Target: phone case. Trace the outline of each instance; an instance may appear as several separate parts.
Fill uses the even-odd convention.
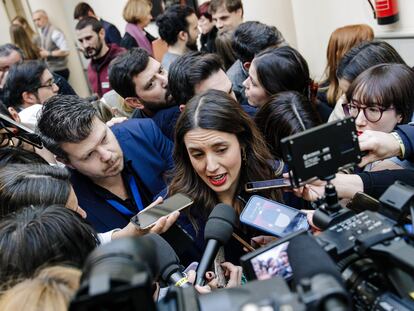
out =
[[[272,235],[279,237],[283,237],[295,231],[304,229],[307,230],[309,226],[306,219],[306,215],[298,210],[288,206],[262,197],[254,194],[249,200],[242,212],[240,216],[240,221],[243,223]],[[250,210],[255,208],[251,204],[262,201],[276,207],[273,209],[263,207],[262,211],[268,212],[267,215],[262,215],[263,213],[256,217],[254,221],[252,221],[248,214],[253,212]],[[297,213],[303,215],[297,221]],[[270,225],[275,225],[276,229],[269,228]],[[283,212],[279,212],[276,208],[283,209]],[[272,223],[270,217],[275,217],[275,219]]]

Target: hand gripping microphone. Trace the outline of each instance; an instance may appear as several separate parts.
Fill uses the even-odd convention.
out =
[[[149,234],[145,236],[154,242],[158,257],[158,263],[160,274],[161,280],[170,285],[181,287],[189,287],[193,286],[188,282],[187,276],[183,273],[183,268],[180,264],[179,259],[177,255],[171,246],[160,236],[156,234]]]
[[[291,239],[287,250],[289,261],[293,271],[293,275],[297,290],[302,300],[306,305],[308,310],[331,310],[338,311],[351,310],[351,304],[349,296],[346,292],[342,277],[336,265],[329,256],[319,245],[313,238],[306,234],[301,234]]]
[[[233,232],[236,221],[236,212],[232,207],[226,204],[221,203],[217,204],[209,216],[206,224],[204,234],[204,238],[207,243],[206,247],[196,272],[196,280],[195,284],[202,286],[204,285],[204,278],[205,274],[211,266],[220,246],[225,245],[229,240]]]

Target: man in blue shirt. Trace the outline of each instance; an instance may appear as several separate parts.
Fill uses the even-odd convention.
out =
[[[173,167],[172,152],[172,143],[161,132],[151,119],[140,119],[127,121],[110,128],[99,118],[97,112],[90,103],[76,96],[57,96],[51,98],[45,103],[38,123],[38,130],[41,135],[46,147],[56,155],[59,160],[72,170],[72,183],[80,205],[87,213],[87,218],[97,231],[101,232],[124,227],[128,224],[130,218],[152,202],[155,196],[165,189],[166,173]]]

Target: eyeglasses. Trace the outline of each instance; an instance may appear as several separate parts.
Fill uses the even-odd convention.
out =
[[[356,119],[359,114],[361,109],[363,112],[365,117],[368,121],[373,123],[377,122],[381,119],[384,112],[385,111],[394,109],[394,107],[390,107],[386,109],[381,108],[374,106],[366,107],[362,107],[358,105],[356,100],[352,100],[351,103],[346,103],[342,105],[345,115],[355,117]]]
[[[42,84],[36,89],[45,88],[52,88],[55,83],[56,85],[56,82],[53,78],[49,80],[44,84]]]

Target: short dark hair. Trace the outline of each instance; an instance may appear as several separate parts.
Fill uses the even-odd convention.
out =
[[[383,63],[394,63],[405,64],[405,62],[396,50],[391,45],[384,41],[372,41],[368,42],[364,42],[354,47],[347,52],[339,62],[336,74],[338,79],[344,79],[352,83],[353,80],[360,74],[367,69],[375,65]]]
[[[195,13],[193,9],[187,6],[176,4],[168,8],[164,13],[157,17],[156,22],[159,32],[160,37],[169,45],[173,45],[177,42],[178,34],[182,31],[188,32],[189,25],[186,18],[191,15]]]
[[[4,286],[10,285],[19,278],[29,278],[33,276],[37,269],[52,264],[65,264],[76,267],[82,268],[84,262],[89,254],[99,243],[96,232],[75,212],[61,205],[53,205],[51,206],[33,206],[25,208],[17,214],[0,222],[0,265],[2,268],[0,271],[0,283]]]
[[[255,118],[255,122],[262,133],[269,148],[275,158],[280,159],[283,157],[281,147],[280,140],[285,137],[302,132],[319,124],[318,117],[313,109],[311,104],[305,96],[295,91],[284,91],[286,92],[281,92],[274,96],[257,111]]]
[[[32,204],[37,205],[66,204],[71,191],[70,174],[65,168],[55,167],[48,164],[27,164],[9,164],[0,168],[0,202],[1,200],[0,218],[3,218],[22,209]]]
[[[148,64],[150,56],[146,50],[142,48],[133,48],[115,58],[110,64],[108,69],[109,81],[112,88],[114,90],[123,98],[132,97],[138,97],[135,90],[135,84],[132,79],[137,75],[144,71]]]
[[[283,91],[297,91],[309,98],[310,94],[309,88],[311,81],[307,62],[299,52],[291,47],[287,46],[276,48],[269,48],[256,55],[253,61],[256,68],[258,79],[261,84],[269,95],[274,95]]]
[[[0,169],[11,164],[35,164],[33,163],[42,164],[48,164],[48,162],[41,157],[41,156],[34,152],[26,150],[22,148],[10,147],[2,147],[0,150]]]
[[[194,89],[196,85],[209,77],[214,73],[222,69],[222,64],[219,57],[215,54],[204,54],[200,52],[191,52],[179,57],[176,61],[171,64],[168,75],[168,86],[171,94],[174,100],[177,104],[185,104],[193,97],[195,93]]]
[[[84,2],[81,2],[77,4],[74,10],[73,18],[76,19],[78,19],[83,18],[88,16],[88,12],[90,11],[94,14],[96,13],[94,11],[90,5]]]
[[[11,67],[8,74],[4,88],[5,92],[5,103],[7,107],[17,107],[23,104],[22,95],[25,92],[35,93],[41,84],[41,77],[43,73],[47,68],[45,62],[38,60],[29,60],[31,61],[26,61],[20,64],[16,64]]]
[[[86,100],[75,95],[56,95],[46,100],[43,106],[40,117],[38,119],[37,129],[46,148],[63,159],[68,160],[66,152],[61,148],[61,144],[66,142],[77,143],[85,139],[90,135],[92,128],[92,123],[95,117],[99,118],[98,112],[91,103]]]
[[[88,16],[84,18],[83,18],[76,24],[75,29],[77,30],[81,30],[89,26],[92,26],[92,30],[98,34],[103,27],[101,22],[94,17],[90,17]]]
[[[267,25],[256,21],[252,21],[248,22],[244,22],[237,27],[233,35],[232,47],[237,57],[242,63],[251,62],[256,54],[269,47],[281,45],[285,40],[282,35],[276,27]]]
[[[7,44],[0,45],[0,57],[6,57],[8,56],[14,51],[20,54],[22,61],[24,57],[24,54],[22,50],[18,47],[16,45],[9,43],[5,43]]]
[[[232,12],[239,10],[237,9],[242,9],[243,12],[243,5],[241,0],[211,0],[209,10],[210,13],[213,14],[222,6],[224,5],[226,7],[227,11],[231,13]]]
[[[355,79],[350,86],[346,94],[347,100],[349,103],[356,94],[361,105],[368,106],[377,105],[387,110],[390,106],[394,106],[396,113],[401,115],[402,119],[401,123],[407,123],[411,121],[414,107],[414,72],[411,68],[404,64],[379,64],[366,70]]]

